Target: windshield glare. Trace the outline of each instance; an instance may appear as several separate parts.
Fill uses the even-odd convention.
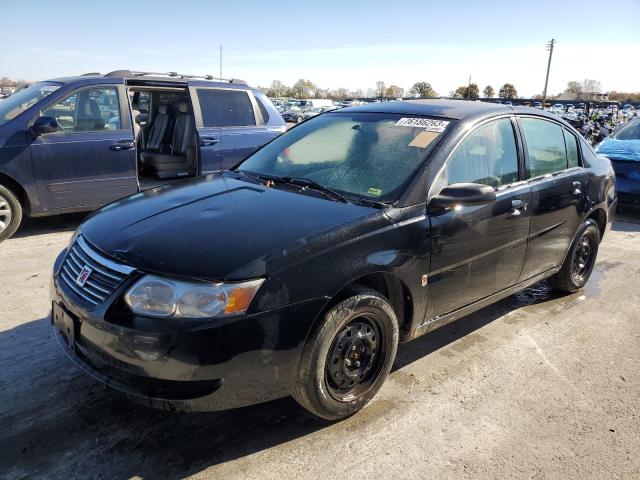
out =
[[[441,134],[449,122],[441,119],[430,119],[408,115],[353,112],[355,113],[329,113],[313,118],[279,137],[254,154],[239,166],[238,170],[253,174],[278,177],[305,177],[348,196],[353,195],[383,202],[396,200],[400,195],[403,186],[426,159]],[[416,119],[424,124],[419,127],[411,125]]]
[[[10,121],[21,113],[61,87],[61,84],[49,82],[41,82],[19,91],[0,103],[0,125]]]

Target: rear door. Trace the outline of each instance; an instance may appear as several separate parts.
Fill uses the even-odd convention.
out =
[[[263,114],[263,110],[251,91],[247,89],[217,88],[194,86],[190,88],[196,114],[196,125],[200,139],[201,174],[204,174],[219,170],[229,169],[238,164],[275,135],[268,129]]]
[[[487,205],[473,206],[459,206],[452,210],[440,215],[431,216],[432,248],[430,273],[428,283],[430,319],[445,314],[472,303],[517,283],[526,253],[530,219],[529,206],[531,195],[530,187],[522,181],[523,167],[522,149],[516,134],[515,121],[507,116],[486,122],[472,130],[460,143],[449,157],[433,186],[438,190],[447,185],[469,182],[490,185],[496,190],[496,202]]]
[[[586,208],[586,198],[588,171],[582,166],[580,143],[573,133],[560,124],[548,119],[530,116],[522,116],[518,119],[524,142],[527,173],[532,191],[530,241],[520,280],[522,281],[560,265],[577,229],[581,223]]]
[[[40,197],[47,210],[58,210],[96,207],[137,192],[136,165],[133,137],[124,88],[116,85],[98,85],[79,89],[65,96],[43,110],[40,115],[56,117],[59,125],[58,132],[37,136],[30,145],[31,155]]]

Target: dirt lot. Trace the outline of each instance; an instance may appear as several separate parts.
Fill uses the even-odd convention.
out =
[[[395,370],[375,400],[363,412],[339,424],[316,420],[288,399],[225,413],[199,414],[171,414],[135,405],[105,391],[73,368],[52,338],[48,318],[48,282],[53,259],[66,244],[81,216],[68,216],[30,222],[17,237],[0,244],[0,478],[34,478],[223,478],[509,478],[640,479],[640,216],[620,217],[602,247],[592,279],[582,293],[558,297],[541,284],[399,348]]]

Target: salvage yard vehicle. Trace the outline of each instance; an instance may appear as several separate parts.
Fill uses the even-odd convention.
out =
[[[304,408],[325,419],[341,419],[358,411],[376,395],[393,365],[397,346],[545,279],[558,290],[572,293],[585,285],[592,271],[600,242],[612,220],[616,203],[615,178],[609,160],[596,154],[574,129],[556,116],[535,109],[465,101],[424,100],[373,104],[325,113],[294,127],[255,152],[235,168],[182,183],[155,188],[108,205],[85,219],[55,262],[51,287],[53,328],[58,341],[71,360],[91,377],[136,400],[158,408],[182,410],[219,410],[259,403],[292,394]]]
[[[24,213],[32,217],[80,211],[89,211],[130,194],[179,179],[197,176],[232,167],[285,129],[284,121],[263,93],[240,80],[227,80],[174,73],[162,74],[119,70],[105,75],[91,74],[37,83],[16,93],[0,104],[0,241],[12,235],[20,225]]]
[[[603,140],[596,148],[597,153],[610,159],[617,178],[617,188],[620,206],[640,207],[640,117],[630,121],[611,136]]]

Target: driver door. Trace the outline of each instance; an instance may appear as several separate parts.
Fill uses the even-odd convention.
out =
[[[457,183],[471,183],[488,184],[496,189],[496,201],[488,205],[472,206],[459,206],[440,215],[431,216],[432,248],[429,282],[429,319],[446,314],[516,284],[525,259],[530,221],[531,188],[525,183],[521,182],[523,161],[512,118],[504,117],[481,124],[466,136],[449,157],[434,184],[439,192],[442,187]]]
[[[56,210],[94,208],[137,192],[136,164],[133,133],[130,125],[129,114],[123,115],[122,106],[129,107],[120,86],[100,85],[77,90],[62,98],[42,111],[40,115],[55,117],[59,126],[56,132],[37,136],[30,145],[31,155],[41,201],[47,210]]]

